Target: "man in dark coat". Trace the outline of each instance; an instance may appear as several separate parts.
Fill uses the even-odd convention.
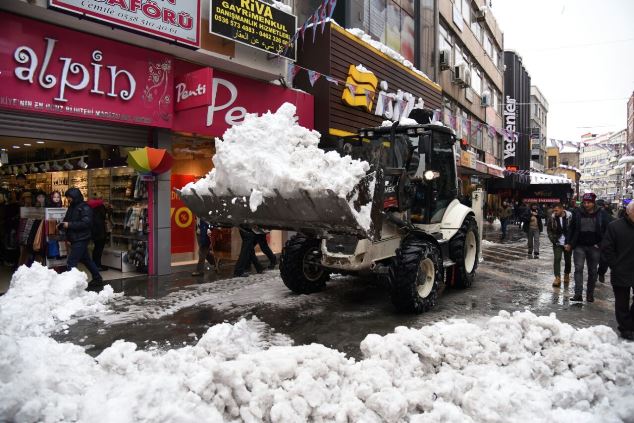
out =
[[[91,290],[100,291],[103,287],[103,280],[96,265],[92,260],[88,252],[88,245],[91,239],[92,235],[93,215],[92,210],[84,200],[80,190],[76,188],[71,188],[65,192],[65,196],[68,200],[69,206],[63,221],[60,225],[66,230],[66,237],[70,244],[70,248],[67,260],[67,267],[69,270],[76,267],[79,262],[83,263],[88,269],[92,275],[92,279],[88,285],[87,290]]]
[[[607,222],[608,224],[615,220],[614,216],[613,216],[611,211],[610,204],[605,202],[606,201],[601,199],[597,201],[597,206],[601,208],[605,211],[606,215]],[[608,269],[608,265],[602,256],[599,263],[598,272],[598,281],[605,284],[605,275]]]
[[[634,340],[634,300],[630,306],[631,293],[634,289],[634,202],[630,202],[626,210],[626,216],[610,223],[602,243],[602,257],[608,264],[611,271],[611,281],[615,297],[615,314],[621,336],[626,339]]]
[[[102,263],[101,262],[103,251],[105,247],[107,235],[106,226],[106,208],[102,199],[91,199],[86,202],[93,211],[92,238],[94,246],[92,256],[92,260],[100,271],[105,271],[106,269],[102,267]]]
[[[582,296],[583,290],[583,277],[584,263],[588,268],[588,277],[586,295],[587,302],[594,302],[594,290],[597,278],[597,274],[600,257],[600,246],[607,227],[607,219],[603,209],[596,207],[596,195],[592,193],[585,193],[582,199],[582,206],[576,209],[570,222],[567,243],[565,247],[566,251],[573,251],[573,258],[575,269],[575,293],[571,301],[579,302],[583,300]]]

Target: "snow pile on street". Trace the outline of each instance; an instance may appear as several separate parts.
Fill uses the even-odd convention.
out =
[[[362,29],[356,28],[346,28],[346,31],[367,43],[384,54],[388,56],[414,72],[430,80],[431,80],[425,73],[415,67],[413,63],[406,59],[401,54],[384,44],[371,38],[371,36],[365,33]]]
[[[37,336],[49,334],[60,324],[74,317],[80,317],[106,311],[106,304],[114,295],[112,287],[108,284],[100,293],[86,292],[87,282],[86,274],[76,269],[60,274],[36,262],[30,267],[22,266],[13,274],[8,292],[0,298],[0,336]]]
[[[629,421],[634,414],[634,344],[619,341],[612,330],[603,326],[577,330],[551,316],[538,317],[529,312],[501,313],[497,317],[472,323],[462,320],[443,322],[418,329],[400,327],[387,336],[369,335],[360,345],[365,358],[359,362],[322,345],[270,347],[262,338],[258,319],[213,325],[196,345],[165,351],[157,350],[141,351],[133,343],[117,341],[94,360],[73,344],[60,344],[47,337],[3,338],[0,351],[0,421],[95,421],[110,422],[199,421],[296,422],[304,421],[517,422],[560,422]]]
[[[276,189],[284,198],[298,198],[302,190],[319,195],[330,189],[344,200],[370,168],[366,161],[354,160],[349,156],[342,157],[335,151],[326,152],[318,147],[320,135],[317,131],[307,129],[297,124],[296,107],[289,103],[285,103],[274,113],[268,112],[262,115],[248,114],[242,124],[231,127],[224,134],[222,139],[216,139],[216,153],[213,158],[214,168],[207,176],[194,183],[187,184],[182,190],[183,195],[191,194],[191,190],[204,194],[211,188],[219,196],[235,194],[249,197],[250,210],[255,211],[266,197],[274,197]]]

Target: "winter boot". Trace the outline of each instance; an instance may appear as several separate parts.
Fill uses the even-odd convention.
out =
[[[570,281],[570,274],[566,273],[565,275],[564,273],[564,281],[563,279],[564,285],[568,285]]]
[[[561,278],[560,276],[556,276],[554,280],[552,286],[555,287],[560,287],[561,283]]]
[[[571,299],[570,301],[573,302],[582,302],[583,300],[583,299],[581,295],[574,295]]]
[[[587,293],[586,297],[586,301],[590,303],[594,302],[594,294],[592,293]]]

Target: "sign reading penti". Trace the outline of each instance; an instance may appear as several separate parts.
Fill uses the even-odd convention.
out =
[[[200,47],[200,2],[191,0],[164,0],[160,2],[149,0],[48,0],[51,7],[86,16],[118,26],[131,29],[174,41],[183,44],[195,47]]]
[[[291,42],[296,30],[296,16],[284,12],[260,0],[211,0],[210,7],[210,33],[266,51],[270,53],[277,54],[295,60],[296,56],[295,42]]]

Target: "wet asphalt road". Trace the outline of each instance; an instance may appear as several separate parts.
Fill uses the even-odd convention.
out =
[[[528,309],[539,315],[555,313],[559,319],[578,327],[604,324],[616,329],[613,311],[614,301],[610,284],[597,284],[594,303],[570,303],[574,282],[568,287],[552,288],[552,250],[544,233],[540,260],[528,259],[526,255],[526,242],[521,240],[522,233],[511,227],[511,240],[504,243],[484,243],[483,250],[484,262],[480,264],[474,285],[465,291],[445,290],[432,311],[419,315],[400,314],[394,310],[385,287],[360,278],[335,275],[324,291],[310,295],[294,295],[284,286],[277,270],[245,278],[230,278],[231,267],[222,268],[220,274],[210,273],[203,279],[192,278],[187,273],[161,278],[140,278],[116,282],[113,286],[116,291],[124,291],[126,295],[113,303],[115,313],[77,322],[53,338],[85,346],[88,353],[96,355],[119,338],[134,342],[141,348],[156,347],[165,348],[194,343],[210,326],[224,322],[234,322],[244,317],[256,316],[270,328],[266,336],[271,344],[287,343],[300,344],[319,343],[339,350],[358,359],[361,355],[359,344],[370,333],[385,334],[393,332],[396,326],[418,327],[450,318],[478,318],[494,316],[501,310],[513,311]],[[485,239],[498,241],[499,236],[493,226],[485,226]]]

